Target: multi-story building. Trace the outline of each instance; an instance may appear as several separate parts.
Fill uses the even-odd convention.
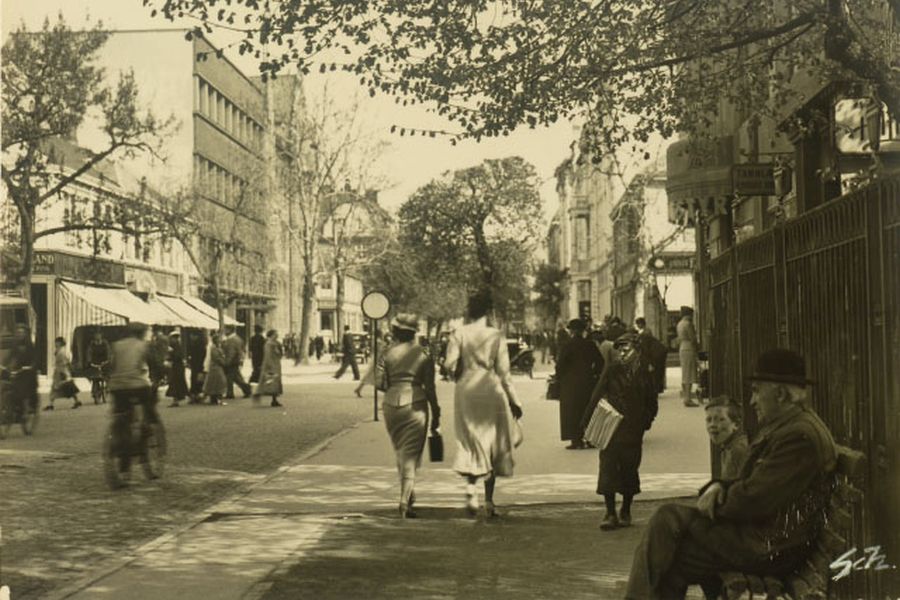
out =
[[[684,305],[693,305],[689,260],[684,260],[684,253],[693,247],[692,233],[679,235],[668,219],[665,184],[665,141],[656,139],[652,145],[657,150],[648,158],[638,158],[625,153],[595,161],[579,152],[580,143],[572,143],[572,155],[558,167],[556,173],[560,206],[551,224],[547,237],[549,263],[569,273],[563,288],[565,298],[560,312],[562,321],[578,316],[600,322],[605,315],[615,315],[629,322],[637,316],[645,316],[653,329],[664,336],[669,328],[667,313]]]
[[[195,202],[192,217],[200,224],[196,237],[189,241],[199,264],[192,265],[189,285],[194,293],[214,302],[211,275],[216,273],[221,300],[228,315],[245,324],[248,331],[274,307],[276,296],[274,282],[266,266],[269,257],[266,182],[263,160],[266,119],[263,90],[201,36],[193,35],[187,40],[188,30],[121,30],[111,32],[108,40],[99,51],[99,61],[110,79],[127,72],[133,73],[142,102],[160,119],[171,119],[176,128],[165,139],[161,159],[143,154],[123,163],[162,195],[187,194]],[[79,140],[89,146],[97,130],[89,120],[79,132]],[[216,265],[211,259],[218,248],[225,248],[222,261]]]

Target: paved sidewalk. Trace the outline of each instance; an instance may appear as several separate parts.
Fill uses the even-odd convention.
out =
[[[317,452],[279,470],[244,494],[215,505],[183,531],[164,536],[57,594],[54,598],[210,598],[344,598],[365,595],[374,598],[621,598],[632,555],[648,517],[664,498],[688,497],[708,478],[702,411],[683,408],[677,400],[677,387],[661,400],[660,417],[645,446],[641,493],[634,508],[635,524],[630,528],[602,533],[598,527],[602,512],[595,493],[597,452],[564,451],[558,439],[557,403],[541,400],[544,383],[516,380],[525,404],[525,444],[518,450],[516,477],[499,480],[496,499],[504,515],[497,520],[469,519],[462,510],[462,481],[444,464],[424,464],[417,485],[420,519],[403,521],[396,517],[397,480],[390,445],[382,422],[365,422],[335,437]],[[452,401],[444,398],[444,423],[452,423]],[[449,457],[454,456],[452,432],[444,432]]]

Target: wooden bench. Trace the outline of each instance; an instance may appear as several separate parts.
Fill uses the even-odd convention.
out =
[[[724,572],[719,574],[723,582],[722,597],[726,600],[788,599],[793,600],[824,600],[829,597],[829,584],[831,577],[829,566],[834,559],[850,548],[847,538],[852,528],[853,505],[862,500],[862,481],[865,465],[865,454],[843,446],[838,446],[838,454],[835,476],[836,480],[824,527],[809,558],[797,571],[782,581],[774,577],[762,577],[736,572]]]

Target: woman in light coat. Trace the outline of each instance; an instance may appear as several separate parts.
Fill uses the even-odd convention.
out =
[[[261,364],[259,381],[253,395],[254,402],[259,402],[261,396],[268,395],[272,397],[270,406],[277,407],[283,406],[277,399],[283,392],[281,361],[283,354],[282,346],[278,339],[277,331],[273,329],[268,331],[266,335],[266,340],[263,351],[263,359]]]
[[[225,357],[221,347],[221,339],[220,334],[216,333],[211,336],[211,342],[207,357],[209,363],[207,370],[203,388],[204,395],[208,396],[212,405],[226,404],[219,399],[226,394],[227,383],[225,372]]]
[[[454,331],[449,341],[444,368],[455,377],[455,426],[457,445],[453,469],[466,478],[466,508],[470,515],[476,515],[479,508],[476,486],[478,479],[484,479],[485,511],[488,517],[496,516],[493,498],[496,476],[511,476],[513,472],[513,449],[521,438],[516,422],[522,415],[522,408],[512,385],[508,352],[503,333],[487,324],[487,314],[492,310],[492,300],[489,292],[478,292],[468,299],[467,324]]]

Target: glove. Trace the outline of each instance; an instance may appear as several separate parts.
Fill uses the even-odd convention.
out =
[[[521,407],[516,404],[510,403],[510,408],[513,416],[516,420],[520,419],[523,415],[523,411]]]

